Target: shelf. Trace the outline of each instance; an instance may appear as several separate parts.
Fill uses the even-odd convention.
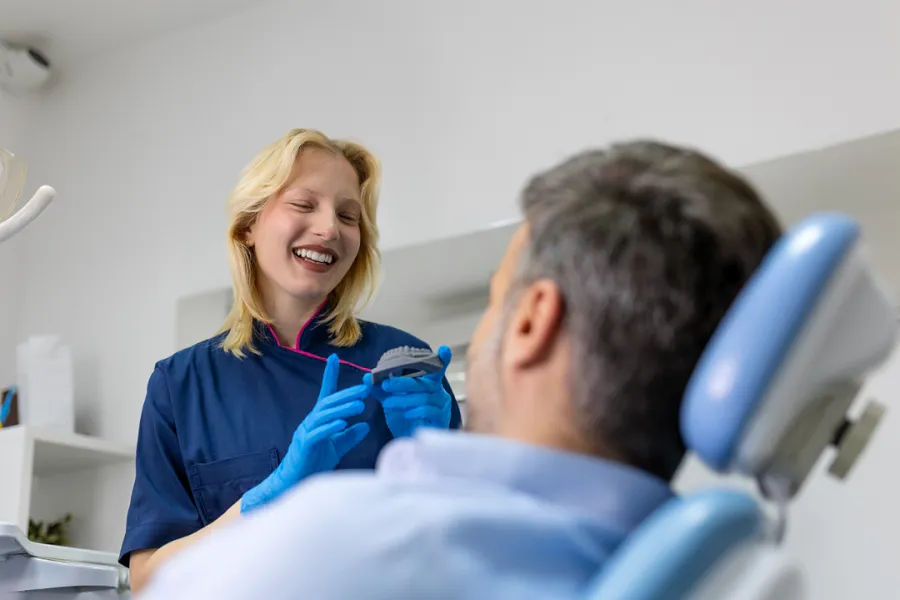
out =
[[[14,428],[24,427],[27,436],[33,440],[33,475],[38,477],[100,467],[134,460],[135,454],[134,448],[92,436],[38,429],[25,426],[18,426]],[[5,430],[0,430],[1,436]]]

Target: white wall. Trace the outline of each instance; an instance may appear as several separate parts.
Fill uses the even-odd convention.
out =
[[[0,250],[0,310],[0,390],[14,383],[15,373],[15,348],[18,338],[21,313],[21,289],[24,264],[23,252],[24,240],[18,236],[5,242]],[[24,102],[0,92],[0,147],[5,149],[27,160],[27,153],[24,147],[27,115],[27,108]],[[0,215],[5,215],[10,206],[0,202]],[[34,187],[28,184],[25,194],[33,191]]]
[[[509,0],[488,3],[466,0],[450,3],[336,1],[314,4],[277,1],[134,48],[120,50],[66,73],[53,93],[35,104],[28,145],[33,151],[33,176],[58,188],[59,198],[28,232],[19,335],[52,331],[64,335],[75,349],[79,430],[126,442],[133,442],[146,382],[154,361],[175,350],[176,298],[226,284],[224,200],[240,169],[261,146],[295,126],[316,127],[336,136],[351,135],[370,145],[384,159],[385,183],[380,219],[386,248],[458,233],[516,215],[515,195],[528,173],[580,148],[619,138],[646,134],[697,144],[731,162],[742,164],[900,126],[900,65],[895,60],[900,30],[885,4],[874,1],[851,8],[807,2],[722,4],[713,0],[618,4],[569,1],[531,6]]]
[[[848,214],[859,221],[876,270],[890,286],[900,308],[900,201],[900,176],[896,170],[897,158],[900,154],[900,130],[847,142],[831,147],[752,165],[742,170],[774,206],[785,224],[791,224],[814,211],[840,211]]]

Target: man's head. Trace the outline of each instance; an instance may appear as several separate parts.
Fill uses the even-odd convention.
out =
[[[669,480],[686,452],[678,427],[681,399],[694,367],[721,318],[781,232],[776,219],[745,180],[705,156],[689,150],[651,142],[636,142],[581,154],[532,179],[521,196],[525,222],[515,235],[491,284],[491,301],[470,343],[467,378],[469,429],[617,459]]]

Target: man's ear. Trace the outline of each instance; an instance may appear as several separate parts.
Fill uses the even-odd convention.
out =
[[[538,279],[522,291],[511,315],[506,332],[504,351],[505,359],[513,366],[521,368],[528,367],[540,362],[548,357],[561,331],[565,308],[562,294],[557,284],[549,279]]]

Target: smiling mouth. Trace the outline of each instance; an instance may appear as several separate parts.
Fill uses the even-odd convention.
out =
[[[336,260],[336,256],[334,254],[327,252],[321,252],[303,248],[296,248],[292,252],[297,257],[308,262],[318,265],[330,265]]]

